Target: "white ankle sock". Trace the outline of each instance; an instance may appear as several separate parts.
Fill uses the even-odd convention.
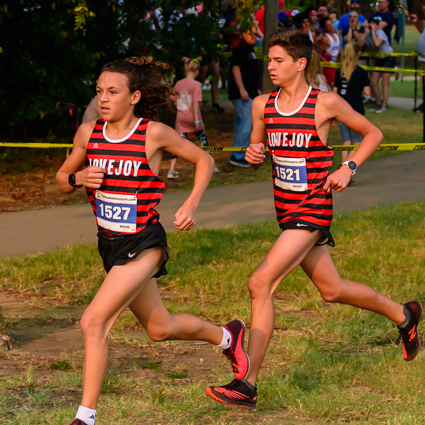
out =
[[[222,327],[223,331],[223,338],[221,342],[218,346],[223,349],[226,349],[230,347],[232,343],[232,337],[229,331],[226,329]]]
[[[84,422],[88,425],[95,425],[95,420],[96,410],[90,409],[80,405],[76,414],[75,419],[79,419]]]

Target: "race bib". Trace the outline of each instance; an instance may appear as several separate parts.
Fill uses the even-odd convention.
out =
[[[96,192],[96,213],[98,225],[106,229],[111,230],[116,232],[135,233],[137,228],[137,197],[134,195],[121,195],[104,193],[98,190]]]
[[[274,168],[275,174],[275,185],[283,189],[293,191],[304,191],[308,190],[306,163],[306,158],[286,158],[273,155]]]

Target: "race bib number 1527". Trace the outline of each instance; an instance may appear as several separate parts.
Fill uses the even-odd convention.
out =
[[[117,232],[128,233],[135,233],[137,228],[137,197],[134,195],[121,195],[105,193],[98,190],[96,193],[96,212],[98,225],[106,229]]]

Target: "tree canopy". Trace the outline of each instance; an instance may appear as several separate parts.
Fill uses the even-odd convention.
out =
[[[4,0],[0,9],[0,23],[2,31],[0,71],[2,76],[2,84],[0,88],[0,135],[2,139],[26,140],[48,136],[48,131],[55,134],[59,122],[57,106],[59,102],[70,102],[84,108],[95,94],[95,84],[101,68],[105,63],[131,56],[151,55],[167,62],[178,71],[183,56],[195,57],[206,51],[210,56],[215,57],[219,54],[218,21],[218,12],[215,0],[207,0],[201,13],[186,12],[197,4],[196,0],[164,0],[160,1],[140,0],[56,0],[41,2],[33,0]]]

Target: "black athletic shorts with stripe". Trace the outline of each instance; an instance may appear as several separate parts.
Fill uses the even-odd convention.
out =
[[[134,234],[118,236],[108,236],[98,231],[98,250],[103,262],[104,267],[107,273],[115,266],[123,265],[135,258],[143,251],[158,246],[162,247],[166,256],[158,272],[152,277],[156,278],[168,273],[165,267],[170,255],[171,251],[167,244],[166,232],[161,224],[159,222],[148,224],[141,232]]]

